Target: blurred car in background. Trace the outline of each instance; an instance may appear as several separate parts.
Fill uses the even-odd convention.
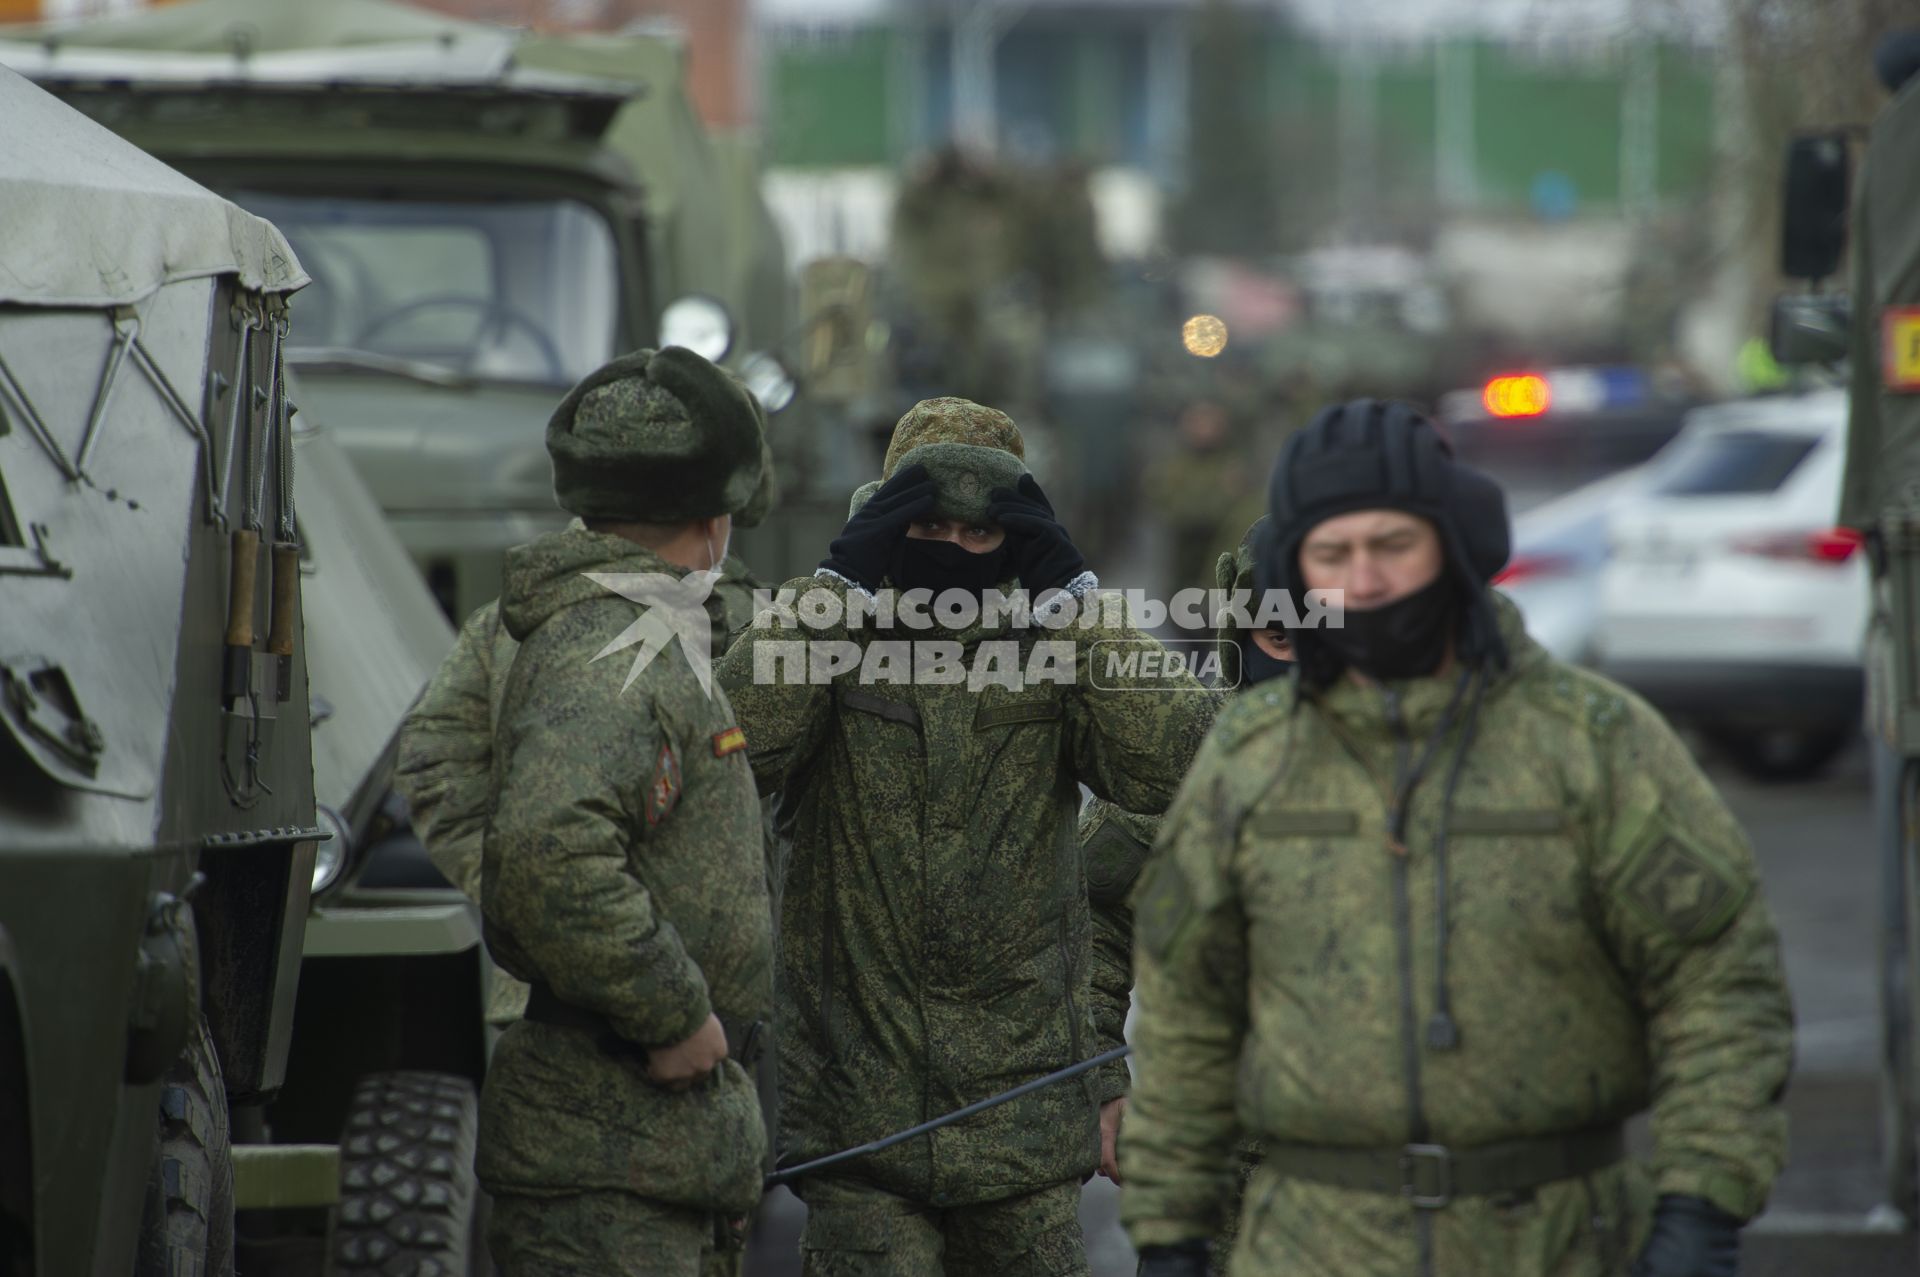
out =
[[[1767,779],[1813,776],[1852,741],[1858,729],[1862,690],[1861,646],[1869,602],[1867,571],[1858,534],[1835,526],[1846,417],[1846,394],[1835,389],[1727,403],[1692,413],[1683,432],[1654,464],[1642,493],[1612,513],[1612,555],[1601,573],[1594,659],[1601,671],[1636,690],[1676,719],[1693,723],[1743,770]]]
[[[1512,552],[1507,565],[1492,581],[1519,606],[1529,634],[1559,660],[1580,664],[1592,663],[1594,634],[1600,617],[1598,590],[1601,574],[1610,556],[1610,514],[1635,498],[1650,480],[1653,466],[1639,466],[1620,471],[1520,513],[1513,521]]]

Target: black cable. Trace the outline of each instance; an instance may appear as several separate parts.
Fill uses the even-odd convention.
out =
[[[947,1114],[863,1145],[831,1154],[785,1169],[777,1170],[765,1178],[762,1189],[769,1189],[814,1172],[860,1157],[879,1152],[1038,1090],[1077,1077],[1102,1065],[1123,1059],[1131,1053],[1131,1046],[1121,1046]]]

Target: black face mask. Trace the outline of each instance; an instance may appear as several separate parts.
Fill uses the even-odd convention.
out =
[[[1246,687],[1271,679],[1291,677],[1295,662],[1270,656],[1249,636],[1241,642],[1241,686]]]
[[[1459,592],[1449,573],[1443,571],[1434,582],[1414,593],[1378,608],[1345,611],[1343,627],[1322,627],[1315,636],[1348,665],[1367,676],[1382,679],[1406,679],[1430,674],[1440,664],[1453,633],[1460,601]]]
[[[1005,543],[991,552],[974,553],[951,541],[903,537],[894,555],[889,576],[900,590],[928,589],[937,597],[943,591],[954,589],[980,594],[998,584],[1004,572],[1007,548]]]

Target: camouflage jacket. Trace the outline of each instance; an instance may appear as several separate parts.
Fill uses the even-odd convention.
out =
[[[753,1084],[737,1062],[726,1061],[717,1083],[685,1094],[661,1091],[644,1078],[644,1048],[680,1042],[714,1013],[734,1027],[770,1017],[772,929],[762,851],[762,817],[738,724],[723,690],[703,691],[676,638],[637,670],[638,646],[596,657],[640,618],[662,615],[589,580],[585,573],[687,574],[644,549],[614,536],[568,529],[509,551],[501,620],[520,645],[502,692],[493,760],[494,799],[484,839],[482,899],[488,946],[497,962],[520,979],[545,981],[564,1002],[604,1018],[618,1039],[543,1023],[515,1023],[499,1040],[484,1087],[478,1170],[489,1189],[528,1192],[618,1188],[689,1206],[742,1211],[757,1200],[766,1137]]]
[[[518,644],[501,623],[498,599],[475,610],[461,627],[453,648],[403,724],[394,783],[409,803],[413,824],[435,865],[456,886],[478,902],[481,841],[491,796],[492,736],[501,696]],[[728,555],[708,603],[715,659],[722,655],[729,639],[753,620],[753,592],[763,586],[737,556]]]
[[[756,663],[774,644],[800,639],[858,642],[870,654],[884,629],[812,628],[767,612],[736,642],[719,669],[745,727],[758,784],[795,805],[792,858],[779,928],[783,1165],[857,1145],[964,1106],[1119,1044],[1127,980],[1112,951],[1092,951],[1088,880],[1075,832],[1079,780],[1133,811],[1163,811],[1205,730],[1207,697],[1190,675],[1095,684],[1089,673],[1096,640],[1153,643],[1110,614],[1097,630],[1031,631],[1034,637],[1075,643],[1065,682],[970,688],[964,683],[860,683],[855,670],[819,686],[756,681]],[[1089,1174],[1098,1162],[1097,1105],[1124,1092],[1124,1062],[850,1164],[845,1173],[934,1206],[993,1200]],[[978,625],[964,632],[898,630],[893,636],[951,640],[971,656],[1015,636]],[[805,577],[789,584],[797,592],[845,587]]]
[[[1452,675],[1413,680],[1386,691],[1344,680],[1316,699],[1297,701],[1290,684],[1265,684],[1222,711],[1179,795],[1136,891],[1136,1085],[1122,1143],[1123,1218],[1136,1247],[1208,1235],[1232,1189],[1234,1136],[1241,1127],[1269,1142],[1384,1148],[1429,1141],[1460,1147],[1615,1123],[1651,1105],[1658,1191],[1703,1196],[1745,1219],[1760,1210],[1785,1156],[1785,1117],[1778,1103],[1790,1069],[1793,1021],[1774,934],[1744,833],[1666,723],[1639,698],[1596,676],[1556,662],[1526,636],[1512,603],[1496,595],[1513,663],[1488,682],[1446,822],[1446,976],[1457,1045],[1436,1048],[1436,840],[1462,724],[1457,720],[1413,793],[1402,849],[1388,847],[1386,798],[1405,759],[1423,747],[1456,687]]]
[[[492,793],[493,730],[518,643],[501,623],[498,599],[477,609],[462,626],[452,649],[402,725],[394,783],[409,803],[414,828],[436,867],[475,903],[479,903],[482,839]],[[708,601],[715,659],[721,655],[729,637],[752,621],[754,591],[761,586],[741,560],[730,555]],[[525,1004],[525,985],[497,974],[489,1002],[489,1020],[501,1024],[517,1018]]]

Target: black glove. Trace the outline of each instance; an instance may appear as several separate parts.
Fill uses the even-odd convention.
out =
[[[1030,595],[1065,585],[1085,569],[1085,560],[1057,520],[1053,509],[1030,473],[1019,478],[1017,491],[1000,488],[989,493],[988,518],[1006,530],[1009,545],[1008,562]]]
[[[1171,1245],[1147,1246],[1141,1251],[1137,1277],[1208,1277],[1209,1243],[1204,1240],[1190,1240]]]
[[[1737,1277],[1741,1221],[1702,1198],[1670,1194],[1659,1197],[1648,1240],[1631,1270],[1631,1277]]]
[[[935,501],[935,486],[926,468],[917,464],[901,468],[847,521],[841,534],[831,542],[828,556],[820,566],[861,585],[870,592],[878,589],[896,548],[911,523],[931,511]]]

